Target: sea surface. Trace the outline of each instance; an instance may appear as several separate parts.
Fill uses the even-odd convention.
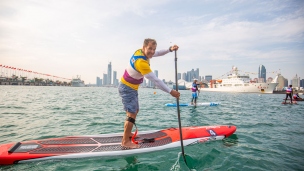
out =
[[[200,92],[198,102],[221,102],[218,106],[180,107],[181,122],[183,126],[237,125],[237,131],[227,139],[192,145],[184,148],[188,167],[181,156],[181,147],[147,153],[127,156],[83,158],[79,159],[68,159],[56,161],[49,160],[5,166],[0,166],[0,170],[40,170],[69,171],[73,170],[106,171],[150,171],[194,170],[198,171],[229,170],[240,170],[245,171],[268,170],[304,170],[304,102],[298,102],[298,105],[285,105],[281,104],[284,94],[231,93],[217,92]],[[0,86],[0,144],[29,140],[51,138],[75,135],[88,135],[112,133],[122,133],[125,116],[117,88],[93,87],[50,87],[28,86]],[[165,103],[176,103],[176,99],[158,89],[141,88],[139,92],[140,110],[136,121],[139,131],[155,130],[173,127],[178,127],[177,107],[165,107]],[[181,90],[180,103],[191,102],[191,91]]]

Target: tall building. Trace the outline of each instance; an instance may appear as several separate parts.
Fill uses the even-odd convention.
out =
[[[300,87],[304,87],[304,79],[303,79],[301,80],[300,81]]]
[[[118,71],[113,71],[113,85],[118,86],[117,72]]]
[[[182,79],[185,80],[187,79],[187,74],[185,73],[182,74]]]
[[[300,84],[300,79],[297,75],[296,73],[296,75],[292,80],[292,87],[294,88],[298,88],[299,90]]]
[[[107,85],[111,85],[112,83],[111,76],[112,78],[112,68],[111,61],[108,65],[108,68],[107,77],[108,75],[107,80]]]
[[[192,69],[191,71],[187,71],[187,72],[182,74],[180,78],[179,76],[178,79],[182,79],[188,82],[192,82],[193,80],[193,79],[197,78],[195,79],[199,79],[200,75],[199,77],[199,68],[195,69],[197,70]]]
[[[158,79],[158,70],[155,70],[154,73]]]
[[[96,80],[96,86],[98,87],[102,86],[102,83],[100,77],[97,77]]]
[[[260,64],[258,74],[258,78],[263,78],[264,82],[266,82],[266,70],[265,66],[261,65]]]
[[[285,79],[284,77],[284,86],[287,87],[288,85],[288,79]]]
[[[197,68],[194,72],[194,78],[199,79],[199,68]]]
[[[108,78],[107,74],[103,74],[103,85],[107,85],[107,76]]]
[[[208,83],[211,79],[212,81],[212,75],[206,75],[205,78],[206,81],[207,79]]]
[[[277,82],[278,80],[278,84],[276,88],[278,90],[283,90],[284,86],[285,87],[287,86],[285,85],[287,80],[287,84],[288,84],[288,80],[284,78],[280,73],[278,76]]]
[[[177,73],[177,79],[180,80],[181,78],[181,73]]]
[[[149,83],[149,87],[155,87],[154,82],[153,82],[149,80],[148,85]],[[154,73],[158,79],[158,70],[154,70]]]
[[[190,82],[191,80],[191,71],[187,71],[186,78],[186,80],[184,80]]]

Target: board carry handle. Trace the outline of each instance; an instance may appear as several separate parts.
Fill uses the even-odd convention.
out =
[[[22,143],[18,142],[8,150],[9,153],[13,153],[21,144]]]

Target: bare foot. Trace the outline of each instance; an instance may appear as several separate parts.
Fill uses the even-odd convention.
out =
[[[141,147],[137,144],[135,144],[131,142],[128,142],[123,144],[122,142],[121,146],[128,148],[135,149]]]

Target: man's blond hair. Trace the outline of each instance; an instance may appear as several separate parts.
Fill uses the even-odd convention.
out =
[[[143,46],[145,47],[148,46],[148,45],[151,41],[152,45],[157,45],[157,43],[155,39],[147,38],[144,40]]]

